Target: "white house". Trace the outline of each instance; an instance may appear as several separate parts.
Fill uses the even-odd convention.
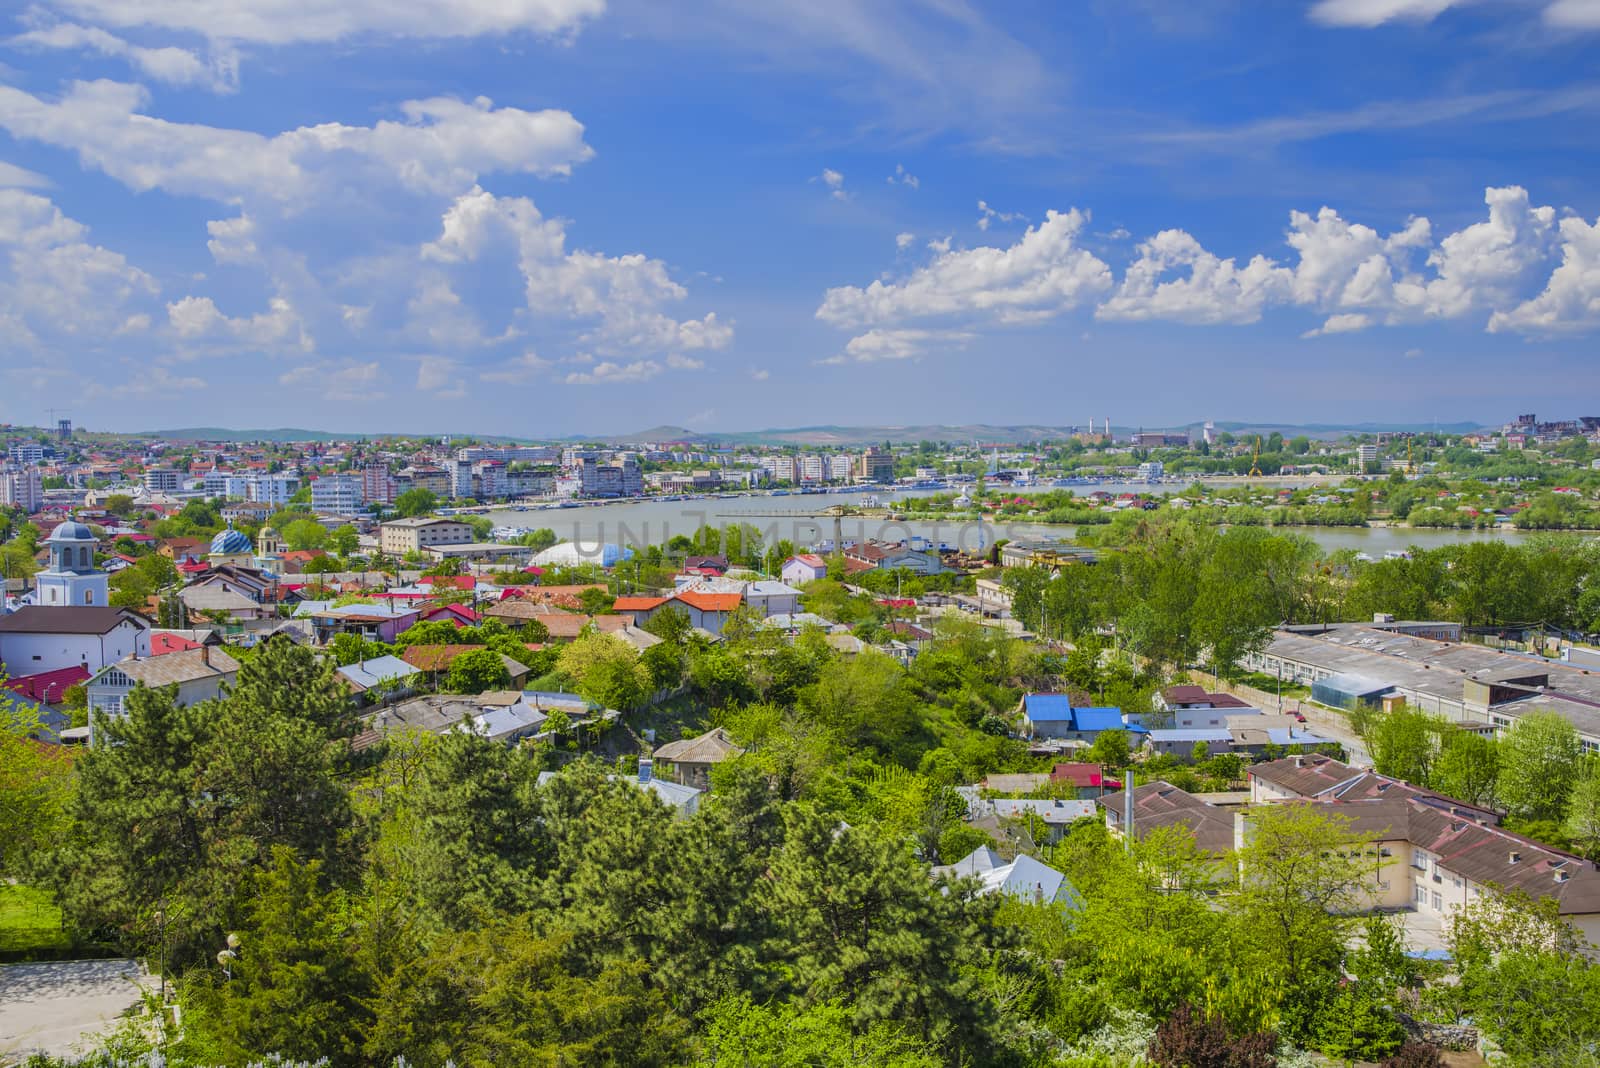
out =
[[[781,571],[781,578],[784,583],[794,586],[826,577],[827,571],[827,562],[822,556],[815,554],[801,554],[789,558],[783,565]]]
[[[0,662],[12,676],[30,675],[82,665],[92,673],[112,663],[134,656],[145,657],[150,655],[150,623],[130,610],[107,607],[69,606],[55,607],[32,605],[0,618]]]
[[[177,686],[177,703],[186,706],[221,696],[225,685],[235,681],[240,664],[222,650],[204,646],[141,659],[132,658],[107,666],[91,677],[85,685],[90,713],[91,745],[94,740],[93,726],[98,714],[122,715],[127,694],[139,685],[155,688]]]
[[[744,588],[745,603],[761,616],[788,615],[799,611],[801,591],[783,581],[759,580],[747,583]]]

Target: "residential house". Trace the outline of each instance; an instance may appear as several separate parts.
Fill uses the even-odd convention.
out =
[[[743,589],[744,602],[755,612],[763,617],[792,614],[800,610],[801,591],[783,581],[759,580],[746,583]]]
[[[315,643],[326,646],[337,634],[350,633],[371,641],[393,643],[398,636],[413,625],[420,616],[420,609],[402,604],[355,602],[337,606],[330,602],[305,602],[297,607],[293,617],[311,620]]]
[[[386,655],[339,667],[334,671],[345,683],[352,693],[358,697],[370,694],[379,700],[387,700],[410,692],[420,669],[395,656]]]
[[[725,556],[719,555],[699,555],[686,557],[680,573],[702,577],[722,577],[729,569],[729,562]]]
[[[1090,800],[1047,798],[994,798],[979,801],[980,805],[986,807],[999,821],[1023,821],[1034,829],[1029,832],[1036,844],[1054,844],[1064,836],[1073,823],[1080,819],[1094,817],[1096,804]],[[1037,828],[1043,828],[1043,836],[1038,832]]]
[[[725,729],[718,727],[696,737],[681,739],[657,747],[652,756],[658,769],[663,762],[669,765],[672,780],[704,790],[709,790],[711,769],[717,764],[742,754],[746,751],[736,744]]]
[[[1204,744],[1207,758],[1229,751],[1233,740],[1233,735],[1225,728],[1180,728],[1151,730],[1143,741],[1143,746],[1153,754],[1174,756],[1186,760],[1193,756],[1197,744]]]
[[[1102,765],[1095,763],[1056,763],[1049,774],[1052,784],[1070,784],[1075,790],[1075,797],[1086,800],[1093,800],[1103,796],[1107,789],[1121,789],[1121,782],[1105,776]]]
[[[954,864],[934,867],[931,874],[935,877],[945,876],[952,879],[975,878],[980,881],[982,894],[1003,893],[1022,901],[1040,904],[1053,903],[1077,907],[1081,901],[1076,891],[1063,874],[1025,853],[1008,862],[992,849],[985,845]]]
[[[1133,789],[1135,837],[1144,837],[1154,828],[1177,826],[1185,828],[1192,834],[1198,848],[1208,853],[1223,855],[1233,850],[1235,845],[1235,824],[1233,816],[1226,810],[1196,797],[1165,781],[1155,781]],[[1119,791],[1099,797],[1096,802],[1104,812],[1107,829],[1120,839],[1125,832],[1125,791]]]
[[[663,803],[674,810],[674,816],[689,818],[697,811],[703,791],[691,786],[654,777],[650,759],[640,760],[638,775],[630,777],[610,776],[612,780],[629,782],[642,791],[652,794]],[[547,771],[539,773],[537,781],[539,787],[544,788],[559,776],[557,772]]]
[[[436,644],[432,645],[411,645],[404,650],[401,657],[405,662],[429,674],[436,685],[442,675],[447,673],[456,659],[466,653],[484,650],[486,646],[469,644]],[[496,654],[502,662],[509,677],[510,685],[519,689],[531,670],[528,666],[503,654]]]
[[[150,652],[150,622],[128,609],[94,606],[27,606],[0,617],[0,663],[10,675],[31,675],[72,667],[82,667],[92,672],[130,656],[146,657]]]
[[[514,629],[535,621],[543,625],[552,641],[569,641],[578,637],[587,626],[604,633],[616,632],[631,625],[634,618],[631,614],[605,614],[593,616],[563,610],[552,605],[516,598],[498,602],[483,609],[482,615],[486,618],[497,619]]]
[[[1026,694],[1018,707],[1021,718],[1022,733],[1028,738],[1092,742],[1103,732],[1109,730],[1125,730],[1134,736],[1148,733],[1144,726],[1128,721],[1118,708],[1075,708],[1067,694]]]
[[[185,706],[221,697],[225,687],[236,680],[240,664],[222,649],[206,645],[142,658],[131,658],[106,666],[89,679],[85,685],[90,713],[91,745],[94,739],[93,728],[100,715],[115,716],[123,714],[127,697],[139,685],[151,688],[176,687],[176,703]]]
[[[903,542],[893,543],[874,542],[870,540],[845,547],[843,554],[845,560],[872,569],[890,570],[903,568],[918,574],[930,575],[940,573],[944,570],[937,553],[931,550],[912,549]]]
[[[818,554],[800,554],[787,559],[781,568],[780,577],[783,582],[792,586],[797,586],[826,577],[827,571],[827,560]]]
[[[719,635],[727,621],[741,606],[743,599],[739,593],[706,593],[690,590],[676,593],[673,600],[688,610],[691,625]]]

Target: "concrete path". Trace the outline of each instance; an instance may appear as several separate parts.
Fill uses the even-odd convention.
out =
[[[140,984],[149,979],[136,961],[121,959],[49,962],[0,966],[0,1063],[10,1063],[36,1051],[61,1056],[89,1046],[99,1036],[113,1029],[117,1018],[140,1000]]]

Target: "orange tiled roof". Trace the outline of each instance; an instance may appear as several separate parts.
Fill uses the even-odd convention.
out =
[[[674,598],[703,612],[732,612],[742,604],[742,595],[737,593],[711,593],[696,591],[684,591],[676,594]]]
[[[621,596],[614,601],[613,608],[617,612],[632,611],[649,611],[667,602],[670,598],[662,596]]]

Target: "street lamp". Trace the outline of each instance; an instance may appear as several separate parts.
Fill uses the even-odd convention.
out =
[[[237,950],[240,944],[240,940],[236,933],[229,933],[226,937],[226,946],[216,954],[216,960],[223,969],[226,980],[231,980],[232,976],[231,970],[232,964],[238,957]]]

